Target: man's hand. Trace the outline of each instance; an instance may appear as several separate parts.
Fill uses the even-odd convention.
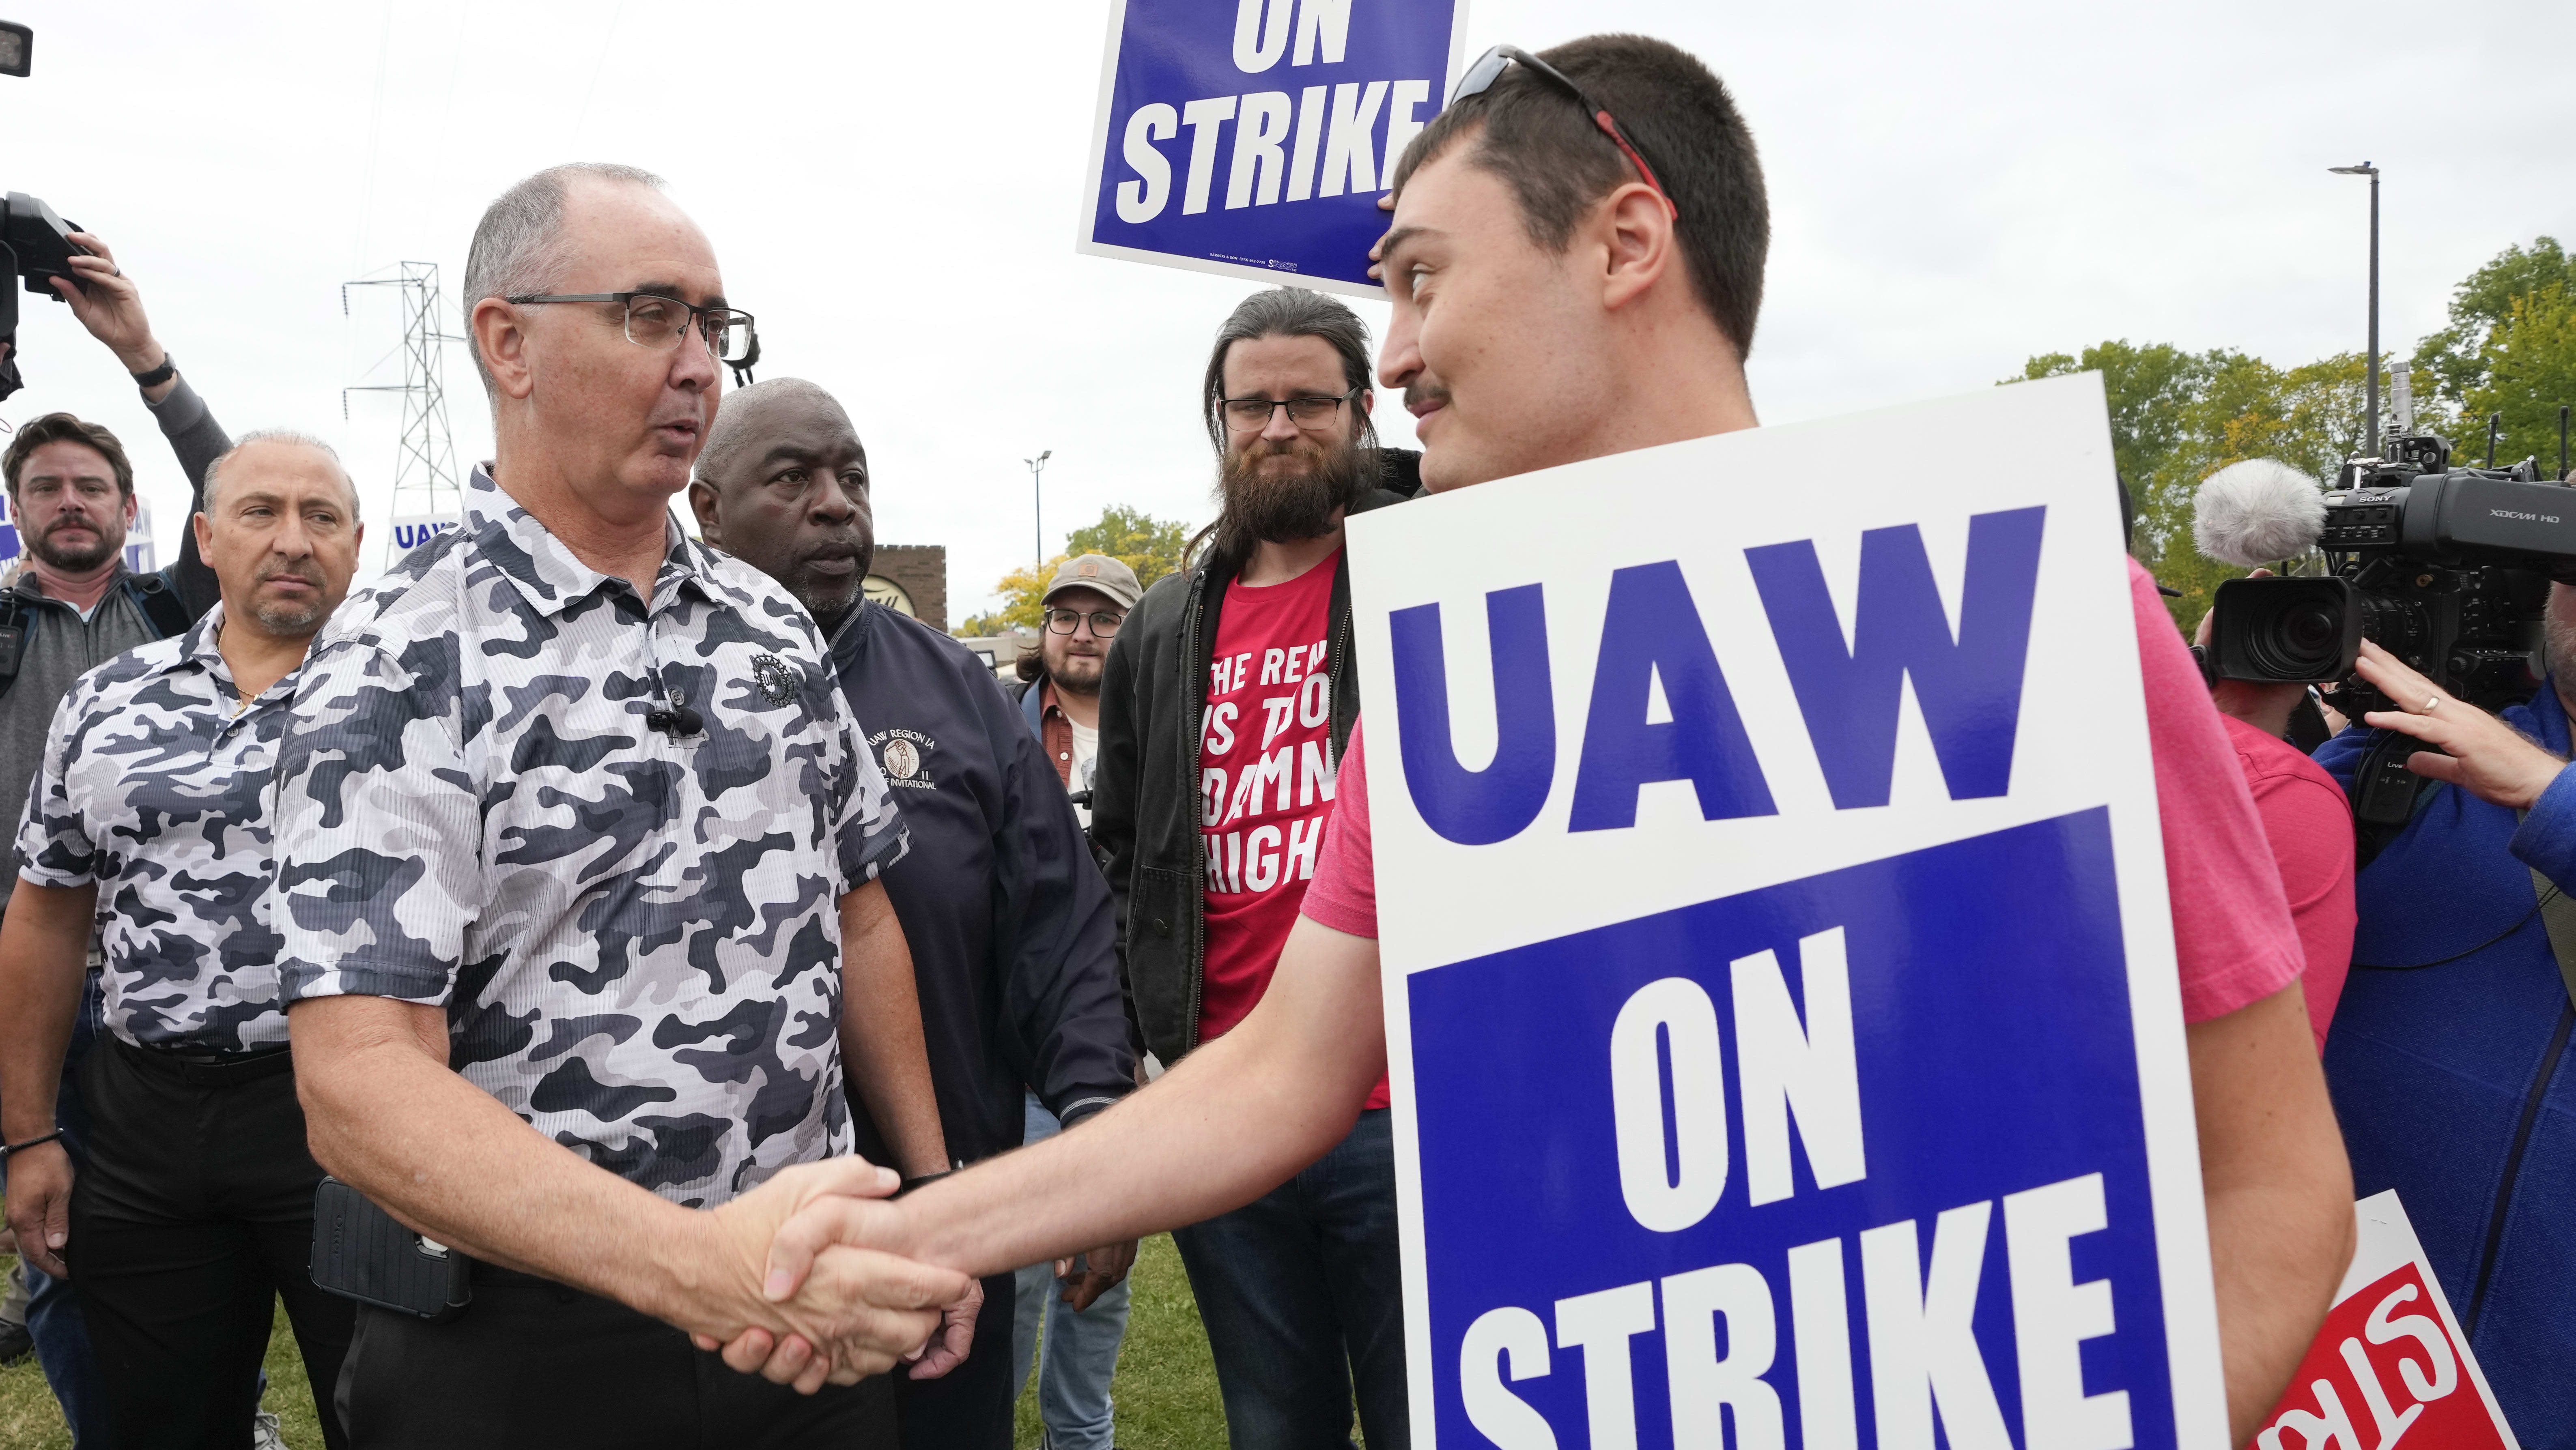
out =
[[[970,1292],[964,1298],[943,1307],[939,1334],[927,1344],[909,1372],[909,1378],[924,1380],[942,1377],[964,1361],[971,1349],[977,1320],[986,1299],[981,1280],[969,1280]]]
[[[2495,717],[2449,695],[2375,643],[2363,641],[2357,672],[2400,708],[2364,714],[2363,724],[2404,734],[2435,748],[2408,756],[2407,768],[2416,774],[2460,786],[2485,801],[2517,810],[2529,809],[2568,764]]]
[[[69,1278],[69,1272],[60,1255],[68,1240],[68,1210],[74,1172],[62,1142],[58,1139],[7,1155],[7,1219],[26,1261],[51,1276]]]
[[[1061,1285],[1060,1299],[1077,1312],[1085,1311],[1103,1295],[1125,1279],[1137,1257],[1138,1245],[1135,1239],[1090,1250],[1079,1256],[1083,1269],[1076,1273],[1076,1259],[1060,1259],[1055,1262],[1054,1272]]]
[[[69,239],[89,250],[91,256],[73,255],[69,264],[86,288],[58,276],[50,282],[86,330],[111,349],[129,373],[147,372],[161,365],[167,355],[153,334],[135,283],[122,273],[106,243],[92,233],[73,232]]]
[[[702,1350],[726,1346],[726,1363],[811,1394],[826,1382],[850,1384],[922,1352],[942,1326],[942,1305],[980,1299],[980,1285],[969,1277],[866,1248],[833,1247],[811,1259],[811,1270],[791,1286],[768,1272],[772,1241],[783,1224],[820,1200],[880,1198],[898,1186],[898,1175],[853,1157],[785,1169],[761,1187],[713,1211],[725,1255],[717,1293],[734,1301],[723,1309],[695,1316],[691,1338]]]

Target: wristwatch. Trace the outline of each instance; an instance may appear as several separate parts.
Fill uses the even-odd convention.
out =
[[[158,366],[148,371],[129,374],[140,388],[147,389],[157,386],[176,375],[175,359],[165,351],[164,360]]]

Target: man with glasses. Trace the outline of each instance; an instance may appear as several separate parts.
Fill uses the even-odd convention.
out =
[[[772,580],[683,536],[668,514],[716,414],[720,366],[749,348],[706,238],[646,172],[566,165],[519,182],[487,209],[467,256],[466,325],[494,411],[496,459],[472,475],[463,520],[346,604],[313,648],[275,764],[277,960],[313,1157],[404,1226],[471,1258],[472,1303],[444,1322],[362,1304],[338,1396],[352,1445],[890,1445],[893,1403],[879,1372],[927,1342],[973,1281],[870,1254],[840,1261],[811,1289],[766,1295],[759,1267],[774,1225],[811,1194],[891,1192],[897,1175],[853,1157],[843,1069],[891,1145],[879,1159],[920,1180],[948,1168],[906,946],[879,876],[905,853],[903,826],[806,609]],[[814,1398],[731,1372],[696,1349],[757,1329],[828,1347],[786,1375]]]
[[[1285,287],[1248,296],[1217,332],[1200,400],[1218,463],[1218,517],[1194,542],[1194,567],[1158,581],[1119,630],[1104,673],[1091,825],[1117,893],[1130,994],[1146,1046],[1170,1066],[1236,1027],[1263,998],[1314,869],[1335,794],[1336,767],[1358,710],[1343,529],[1347,515],[1399,501],[1381,482],[1366,327],[1347,307],[1317,292]],[[1392,1145],[1382,1081],[1356,1122],[1319,1164],[1255,1202],[1175,1233],[1210,1338],[1234,1450],[1345,1443],[1355,1400],[1371,1447],[1402,1447],[1407,1429]]]
[[[1133,1090],[1136,1066],[1116,970],[1112,905],[1061,783],[982,661],[949,636],[862,595],[875,545],[869,459],[847,414],[828,392],[802,379],[774,379],[732,393],[719,409],[689,492],[704,538],[782,584],[816,619],[842,694],[865,723],[865,741],[902,808],[911,850],[883,880],[910,948],[931,1072],[950,1155],[969,1163],[1019,1145],[1032,1112],[1077,1125]],[[915,1450],[1009,1450],[1016,1386],[1011,1316],[1014,1276],[999,1271],[984,1282],[986,1323],[961,1362],[942,1349],[898,1382],[904,1442]],[[1134,1244],[1092,1250],[1073,1289],[1085,1302],[1122,1281]],[[886,1137],[868,1103],[852,1103],[860,1155],[879,1159]]]
[[[1117,632],[1142,593],[1134,574],[1123,562],[1098,553],[1069,558],[1058,570],[1042,599],[1042,628],[1038,646],[1023,653],[1015,667],[1021,683],[1016,693],[1025,721],[1074,799],[1079,817],[1088,830],[1098,754],[1100,693],[1105,662]]]
[[[1731,96],[1698,60],[1662,41],[1627,34],[1576,40],[1535,57],[1499,49],[1470,70],[1454,101],[1413,141],[1394,175],[1394,225],[1377,250],[1394,317],[1378,379],[1405,392],[1433,490],[1464,487],[1561,464],[1758,426],[1742,366],[1759,310],[1769,236],[1767,201],[1753,140]],[[2252,804],[2205,689],[2149,580],[2132,571],[2132,594],[2173,914],[2233,1443],[2248,1441],[2309,1345],[2347,1261],[2352,1236],[2351,1177],[2313,1048],[2298,979],[2303,954]],[[1241,1027],[1089,1128],[890,1204],[818,1203],[780,1231],[777,1270],[817,1243],[864,1243],[963,1268],[1021,1262],[1081,1242],[1189,1221],[1249,1200],[1334,1147],[1380,1078],[1386,1058],[1362,732],[1353,734],[1333,829],[1271,991]],[[1527,546],[1543,558],[1545,518],[1531,518]],[[1548,890],[1544,879],[1497,889]]]

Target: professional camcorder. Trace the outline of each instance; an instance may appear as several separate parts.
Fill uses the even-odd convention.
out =
[[[14,340],[18,319],[17,287],[22,283],[26,291],[61,302],[49,279],[63,276],[87,290],[69,266],[70,257],[88,253],[69,237],[79,227],[62,219],[44,201],[24,193],[10,192],[0,204],[0,341],[12,343],[8,356],[0,361],[0,398],[5,398],[18,387]]]
[[[2361,640],[2374,641],[2451,695],[2492,711],[2526,700],[2545,671],[2543,624],[2551,581],[2576,583],[2576,490],[2542,480],[2534,459],[2505,468],[2451,468],[2451,444],[2435,434],[2412,434],[2391,439],[2380,458],[2348,462],[2321,500],[2313,484],[2282,464],[2238,480],[2233,498],[2213,496],[2234,468],[2204,484],[2194,528],[2205,554],[2239,563],[2295,558],[2314,545],[2325,557],[2321,576],[2229,580],[2218,587],[2209,661],[2220,678],[2338,687],[2331,700],[2349,719],[2393,704],[2353,673]],[[2368,822],[2392,813],[2402,822],[2417,782],[2402,766],[2415,745],[2398,738],[2373,755],[2355,789],[2356,814]]]

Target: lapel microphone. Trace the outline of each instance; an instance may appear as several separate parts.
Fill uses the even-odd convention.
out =
[[[706,727],[704,717],[696,710],[684,706],[671,709],[650,711],[644,716],[647,729],[664,733],[675,740],[702,733]]]

